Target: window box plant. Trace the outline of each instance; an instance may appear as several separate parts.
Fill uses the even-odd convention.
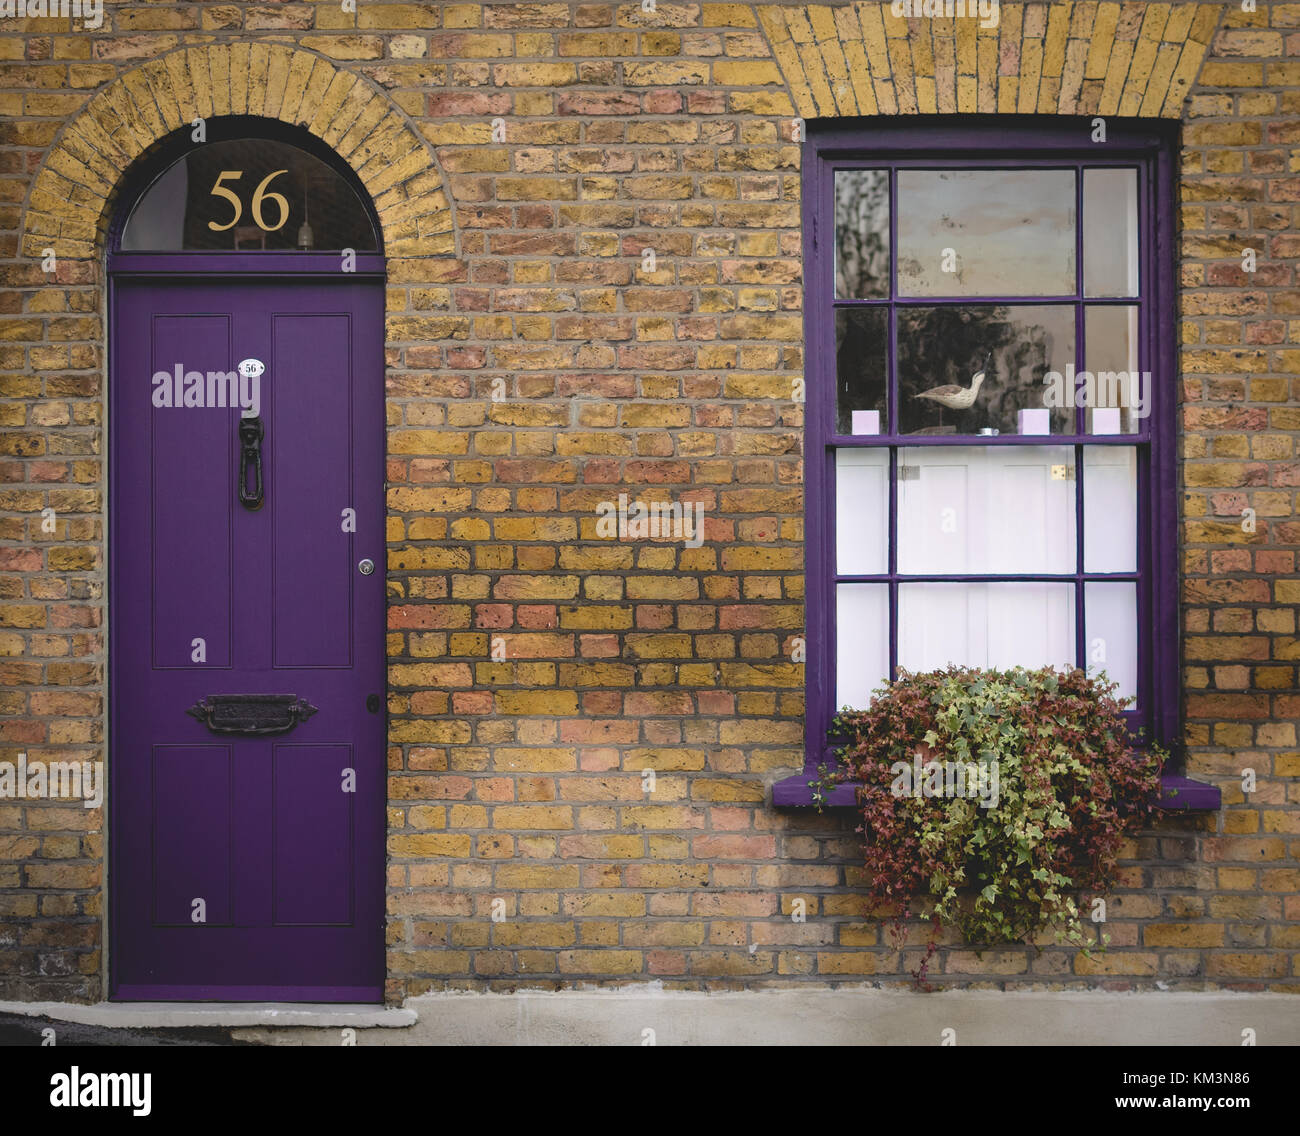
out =
[[[894,933],[924,904],[933,922],[927,962],[943,926],[957,927],[967,942],[987,945],[1038,941],[1047,931],[1087,952],[1106,945],[1106,936],[1089,933],[1090,902],[1115,886],[1120,846],[1154,814],[1165,753],[1158,746],[1135,746],[1112,684],[1079,671],[949,669],[909,675],[880,689],[867,710],[841,712],[833,726],[840,766],[828,780],[856,782],[871,907],[892,910]]]

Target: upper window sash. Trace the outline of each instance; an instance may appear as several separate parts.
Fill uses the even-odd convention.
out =
[[[879,434],[852,433],[836,400],[820,404],[820,426],[835,445],[961,445],[978,436],[980,444],[1041,445],[1045,436],[1013,434],[1014,421],[1004,422],[997,438],[968,434],[928,437],[915,435],[900,419],[912,405],[899,399],[900,352],[908,345],[907,328],[930,312],[984,305],[1015,309],[1026,318],[1036,308],[1050,324],[1073,320],[1074,349],[1061,357],[1081,373],[1089,368],[1086,340],[1092,328],[1094,343],[1113,340],[1116,329],[1131,323],[1134,342],[1097,361],[1099,370],[1155,374],[1156,321],[1146,309],[1152,296],[1151,258],[1142,252],[1149,246],[1151,179],[1145,159],[1118,156],[1092,161],[1076,152],[1060,156],[992,155],[969,150],[938,160],[933,155],[901,157],[891,151],[876,151],[868,158],[833,153],[818,159],[823,169],[809,236],[823,253],[817,274],[808,276],[810,316],[830,304],[832,319],[809,319],[819,338],[808,343],[810,357],[837,361],[836,334],[846,324],[880,324],[883,399],[879,406]],[[1073,183],[1073,287],[1059,292],[939,294],[911,294],[899,288],[899,227],[903,172],[959,173],[988,170],[1008,177],[1018,171],[1069,173]],[[847,297],[837,285],[838,251],[835,198],[836,175],[875,170],[883,171],[888,179],[887,286],[881,295]],[[1094,260],[1084,249],[1091,209],[1085,207],[1086,171],[1130,170],[1136,172],[1136,239],[1138,258],[1136,287],[1127,295],[1090,294],[1085,275]],[[1131,416],[1117,434],[1091,430],[1087,407],[1053,414],[1050,439],[1091,444],[1130,444],[1149,441],[1156,400],[1173,398],[1173,391],[1152,381],[1142,393],[1150,400],[1145,417]],[[816,149],[816,135],[807,144]]]

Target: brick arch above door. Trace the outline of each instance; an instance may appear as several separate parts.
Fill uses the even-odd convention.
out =
[[[383,231],[388,259],[455,255],[453,215],[435,158],[411,124],[376,86],[319,55],[282,45],[240,43],[183,48],[157,58],[118,77],[95,95],[61,132],[32,185],[23,224],[23,253],[39,258],[48,247],[63,259],[92,259],[99,256],[114,194],[125,169],[163,137],[202,118],[231,115],[261,116],[303,127],[332,147],[349,164],[372,197]]]
[[[1184,98],[1195,81],[1226,6],[1220,3],[1194,2],[1144,5],[1113,0],[1001,3],[997,24],[987,29],[974,17],[909,19],[892,15],[890,2],[861,0],[847,5],[757,5],[758,14],[799,115],[808,118],[910,114],[976,113],[1088,115],[1179,118]]]

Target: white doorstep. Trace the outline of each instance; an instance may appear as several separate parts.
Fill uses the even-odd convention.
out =
[[[0,1013],[41,1017],[112,1028],[229,1027],[288,1026],[311,1028],[403,1028],[415,1025],[419,1015],[412,1009],[364,1004],[130,1002],[116,1003],[104,1002],[88,1005],[60,1002],[34,1002],[0,1001]]]

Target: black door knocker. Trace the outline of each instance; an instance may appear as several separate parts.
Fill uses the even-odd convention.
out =
[[[252,512],[263,506],[263,478],[261,446],[264,430],[260,416],[240,417],[238,427],[241,452],[238,480],[238,492],[240,503]],[[248,479],[250,463],[253,475],[253,488],[249,490]]]

